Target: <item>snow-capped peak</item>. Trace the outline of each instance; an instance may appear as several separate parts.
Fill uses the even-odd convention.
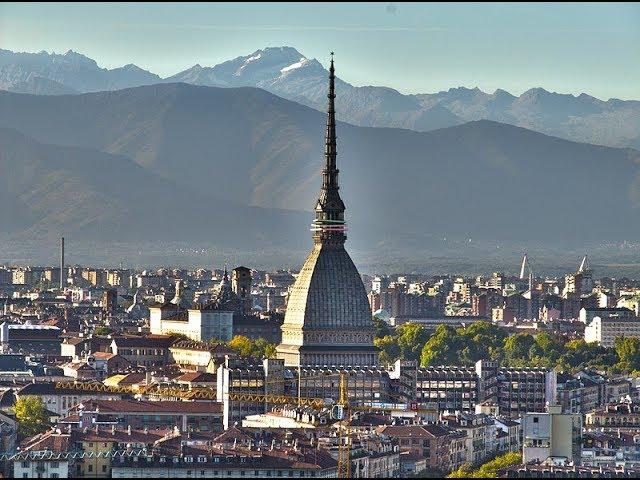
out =
[[[261,53],[257,53],[257,54],[247,58],[244,63],[246,64],[252,61],[254,61],[260,59],[262,55]]]
[[[234,76],[239,76],[242,70],[250,63],[260,59],[263,55],[261,53],[257,53],[247,58],[235,73]]]
[[[286,73],[293,70],[297,69],[307,64],[309,60],[307,58],[303,57],[299,59],[299,61],[281,69],[280,72],[282,73]]]

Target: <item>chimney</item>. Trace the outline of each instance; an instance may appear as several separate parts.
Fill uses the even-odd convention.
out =
[[[111,434],[114,435],[115,435],[116,429],[116,427],[114,423],[111,427]]]
[[[60,248],[60,290],[62,291],[64,288],[66,283],[65,280],[64,268],[65,260],[64,237],[61,237]]]
[[[127,428],[127,435],[129,435],[130,437],[131,433],[131,425],[128,425]]]

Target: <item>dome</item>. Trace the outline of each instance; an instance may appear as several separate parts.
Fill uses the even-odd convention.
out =
[[[384,321],[388,321],[391,317],[389,313],[386,309],[377,309],[372,315]]]
[[[371,312],[365,289],[357,269],[349,255],[343,247],[330,246],[318,244],[312,250],[291,289],[284,322],[285,326],[298,327],[307,330],[316,329],[325,330],[358,330],[362,332],[373,331]]]

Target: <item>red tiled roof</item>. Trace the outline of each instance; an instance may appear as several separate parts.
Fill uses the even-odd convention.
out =
[[[177,382],[187,382],[204,383],[202,382],[210,383],[214,383],[216,380],[216,375],[211,373],[201,372],[188,372],[174,379]]]

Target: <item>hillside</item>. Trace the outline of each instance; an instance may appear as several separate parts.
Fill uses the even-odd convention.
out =
[[[509,125],[485,120],[424,133],[406,130],[357,127],[343,123],[338,126],[338,158],[352,246],[372,251],[414,252],[426,248],[437,250],[455,237],[494,244],[502,242],[540,242],[558,246],[636,238],[640,233],[637,222],[629,221],[638,215],[640,205],[638,151],[570,142]],[[149,173],[196,193],[196,205],[213,196],[232,204],[310,211],[320,183],[325,115],[255,88],[212,88],[175,83],[80,95],[38,96],[0,92],[0,127],[14,128],[42,143],[84,147],[130,158]],[[114,197],[136,190],[142,180],[132,181],[126,174],[107,188],[120,188]],[[277,232],[301,232],[303,240],[311,214],[301,214],[292,231],[272,225]],[[216,221],[202,214],[202,223]],[[99,162],[111,162],[109,155]],[[244,213],[237,218],[245,223]],[[36,195],[29,202],[39,202]],[[187,230],[184,239],[193,234]]]
[[[77,240],[123,241],[151,241],[164,242],[188,239],[192,241],[211,241],[223,248],[252,248],[256,243],[263,242],[267,246],[278,245],[286,238],[295,246],[301,247],[307,236],[295,234],[295,226],[303,219],[301,214],[236,205],[223,199],[197,193],[151,173],[124,156],[107,154],[91,148],[48,145],[37,142],[12,129],[0,128],[0,172],[0,203],[4,206],[0,211],[0,233],[15,239],[40,239],[43,243],[52,241],[62,234],[70,235]]]
[[[338,78],[335,89],[340,99],[336,109],[344,121],[361,126],[404,128],[420,131],[429,131],[477,120],[490,120],[511,124],[569,140],[610,146],[640,148],[640,102],[634,100],[598,99],[584,93],[577,96],[552,92],[538,87],[531,88],[517,97],[501,89],[491,93],[474,88],[451,88],[440,92],[408,95],[386,86],[354,86]],[[113,69],[100,68],[95,60],[70,50],[64,54],[46,53],[18,53],[0,49],[0,89],[22,93],[54,95],[112,90],[164,82],[168,83],[183,82],[196,85],[226,87],[258,87],[285,98],[324,111],[326,104],[326,81],[328,72],[318,60],[307,57],[292,47],[269,47],[211,66],[197,65],[164,79],[132,64]],[[338,58],[338,76],[343,71]]]

